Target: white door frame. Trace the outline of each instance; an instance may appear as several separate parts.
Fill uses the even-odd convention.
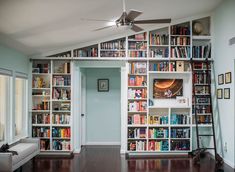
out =
[[[81,117],[81,145],[86,145],[86,76],[82,71],[81,73],[81,115],[80,113]]]

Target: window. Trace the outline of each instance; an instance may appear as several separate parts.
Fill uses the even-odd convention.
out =
[[[0,142],[5,142],[7,138],[6,137],[6,123],[7,119],[6,119],[9,113],[9,92],[10,82],[10,78],[9,76],[1,75],[0,73]]]
[[[16,78],[15,81],[15,136],[16,138],[20,138],[24,136],[26,136],[27,132],[27,95],[27,79],[21,78]]]

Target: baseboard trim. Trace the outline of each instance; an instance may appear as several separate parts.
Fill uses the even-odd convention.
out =
[[[116,145],[120,146],[122,144],[119,142],[86,142],[86,145]]]
[[[228,160],[224,159],[224,157],[222,157],[225,164],[229,166],[234,169],[235,169],[235,164]],[[215,156],[211,153],[209,153],[210,156],[214,159],[215,159]]]
[[[78,154],[81,152],[81,148],[77,149],[76,148],[73,152],[73,153]]]

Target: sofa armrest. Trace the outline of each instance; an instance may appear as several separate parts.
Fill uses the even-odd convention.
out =
[[[40,139],[36,138],[23,138],[25,139],[21,139],[20,142],[23,143],[36,143],[37,144],[39,149],[40,149]]]
[[[4,169],[4,171],[12,171],[12,153],[0,153],[0,165],[1,169]]]

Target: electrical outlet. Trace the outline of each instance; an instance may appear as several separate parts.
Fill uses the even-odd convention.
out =
[[[227,152],[228,150],[227,142],[224,142],[224,151]]]

